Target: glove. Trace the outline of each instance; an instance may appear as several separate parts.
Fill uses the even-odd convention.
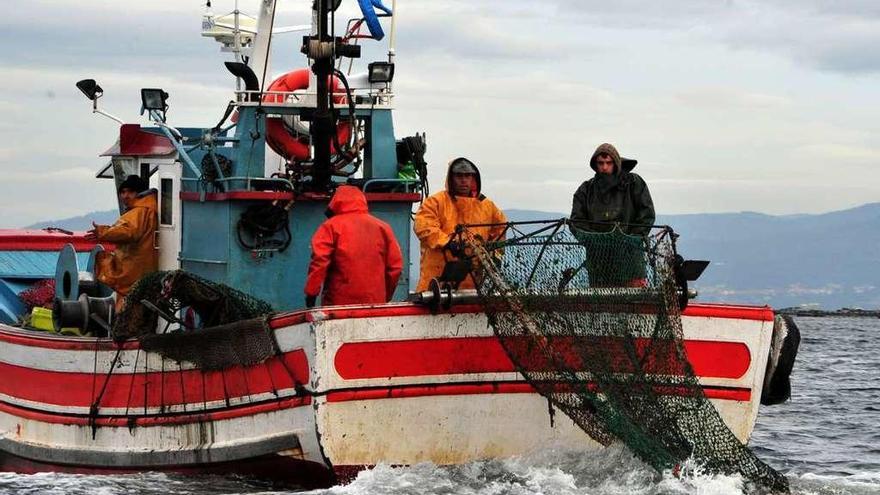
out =
[[[458,241],[454,240],[450,240],[445,247],[452,255],[458,258],[462,257],[464,253],[464,248],[462,244]]]
[[[307,308],[311,308],[315,307],[316,304],[317,296],[309,296],[307,295],[305,299],[305,304]]]

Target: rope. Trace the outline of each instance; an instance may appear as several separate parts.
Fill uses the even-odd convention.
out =
[[[293,240],[289,225],[289,218],[287,209],[277,204],[259,204],[250,206],[241,215],[236,228],[238,241],[243,248],[253,251],[268,249],[272,249],[282,252],[288,248]],[[246,241],[244,233],[253,239],[253,243]],[[283,234],[282,239],[275,239],[274,236],[279,233]]]
[[[127,399],[125,412],[125,416],[129,416],[129,410],[133,393],[135,377],[137,374],[137,369],[139,360],[139,356],[142,350],[139,347],[136,353],[136,360],[135,360],[129,387],[129,391]],[[145,368],[145,376],[146,374],[146,366]]]
[[[92,439],[96,439],[97,426],[96,421],[99,410],[99,405],[109,383],[109,380],[116,367],[120,355],[123,348],[119,346],[111,363],[110,368],[107,373],[103,384],[99,393],[95,398],[89,410],[89,421],[92,431]],[[95,361],[95,370],[92,378],[96,380],[97,372],[96,364],[97,360],[97,350],[96,348]]]

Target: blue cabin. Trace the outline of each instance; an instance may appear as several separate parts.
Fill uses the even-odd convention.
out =
[[[322,221],[334,189],[342,183],[358,186],[367,196],[371,213],[392,225],[408,268],[412,204],[421,200],[425,175],[423,136],[397,140],[392,116],[394,60],[393,46],[389,48],[387,60],[371,61],[363,72],[341,72],[338,60],[360,58],[360,39],[383,37],[377,15],[369,2],[361,2],[364,17],[350,20],[342,37],[328,32],[329,5],[315,6],[312,35],[304,37],[302,51],[311,67],[298,67],[271,81],[264,66],[272,20],[271,12],[260,12],[255,33],[245,37],[237,30],[231,31],[206,14],[205,32],[236,52],[236,60],[225,64],[236,89],[222,121],[214,127],[194,128],[177,127],[165,118],[170,94],[158,88],[143,88],[141,106],[155,126],[146,128],[133,124],[121,124],[119,142],[104,154],[112,160],[97,176],[114,180],[117,185],[130,174],[138,174],[159,190],[159,230],[160,270],[182,269],[216,282],[222,283],[269,302],[276,311],[303,307],[303,291],[311,252],[310,239]],[[93,102],[95,111],[102,90],[92,79],[77,84]],[[395,301],[406,298],[410,278],[404,273],[394,294]],[[382,16],[392,16],[376,0]]]

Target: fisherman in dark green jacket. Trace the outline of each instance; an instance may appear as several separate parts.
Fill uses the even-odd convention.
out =
[[[587,265],[591,286],[642,286],[646,284],[644,254],[645,244],[643,237],[648,234],[655,220],[655,211],[648,187],[643,179],[632,171],[636,160],[622,160],[616,148],[612,144],[604,143],[597,147],[590,160],[590,167],[596,172],[594,177],[582,183],[574,195],[570,218],[573,232],[587,249]],[[628,236],[598,235],[590,233],[610,232],[616,228]]]
[[[574,195],[570,219],[575,226],[586,230],[603,232],[612,230],[614,222],[618,224],[624,233],[633,234],[646,234],[655,220],[655,211],[649,190],[644,180],[638,175],[631,171],[636,164],[635,160],[628,160],[624,163],[615,147],[607,142],[598,146],[590,160],[590,167],[596,172],[594,177],[582,183]]]

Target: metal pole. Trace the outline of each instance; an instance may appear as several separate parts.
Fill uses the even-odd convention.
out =
[[[397,7],[397,0],[392,0],[392,6],[391,13],[392,11],[389,41],[389,46],[388,59],[389,63],[394,63],[396,54],[395,49],[396,31]],[[387,82],[387,90],[390,94],[393,92],[392,87],[392,82]]]
[[[329,107],[330,90],[329,83],[334,65],[332,51],[318,48],[319,55],[315,59],[312,70],[316,77],[317,101],[316,111],[310,128],[314,150],[314,161],[312,175],[314,190],[323,191],[329,190],[331,178],[330,148],[331,142],[331,132],[335,132],[334,118]],[[316,45],[322,45],[326,42],[333,43],[332,33],[328,33],[328,19],[331,0],[315,0],[318,24]]]
[[[260,90],[265,92],[266,84],[266,78],[269,61],[270,40],[272,35],[274,11],[276,6],[276,0],[265,0],[260,2],[260,8],[258,16],[257,27],[252,49],[248,64],[260,80]]]
[[[240,19],[239,14],[240,14],[238,0],[235,1],[234,15],[233,46],[234,57],[236,62],[242,62],[241,51]],[[236,90],[237,92],[241,90],[241,78],[236,76]]]

